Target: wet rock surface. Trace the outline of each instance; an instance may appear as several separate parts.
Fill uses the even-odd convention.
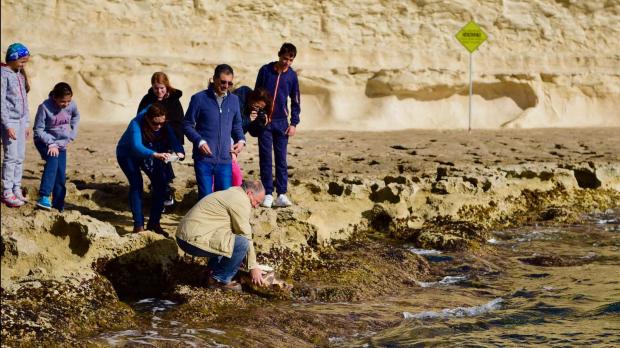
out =
[[[0,295],[2,303],[1,317],[2,323],[2,337],[3,345],[12,346],[54,346],[60,344],[77,345],[79,337],[90,335],[94,332],[130,328],[135,326],[133,310],[119,299],[109,281],[101,276],[77,283],[73,283],[44,280],[24,282],[16,292],[8,292],[3,289]]]
[[[523,258],[518,259],[524,263],[536,266],[549,267],[562,267],[573,266],[583,264],[588,261],[582,260],[577,260],[573,258],[554,255],[538,255],[540,256],[535,256]]]

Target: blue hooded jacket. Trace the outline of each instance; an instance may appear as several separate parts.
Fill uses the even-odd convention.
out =
[[[232,93],[228,93],[222,102],[221,109],[218,104],[212,84],[208,89],[197,93],[192,96],[186,113],[183,122],[183,127],[185,135],[193,144],[193,156],[194,160],[202,160],[212,163],[231,163],[232,160],[230,152],[231,148],[231,135],[235,143],[245,139],[243,132],[238,97]],[[201,140],[206,141],[212,153],[211,155],[205,155],[199,149],[199,144]]]
[[[290,66],[287,71],[280,73],[275,69],[276,62],[271,62],[261,67],[258,73],[255,86],[255,89],[259,87],[265,88],[273,97],[271,116],[271,121],[282,120],[288,121],[289,115],[287,102],[287,98],[291,97],[291,108],[290,121],[291,125],[296,126],[300,121],[300,98],[299,85],[297,75]]]

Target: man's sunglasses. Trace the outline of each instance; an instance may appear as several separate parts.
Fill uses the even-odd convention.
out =
[[[226,81],[220,80],[219,82],[221,86],[225,87],[228,86],[226,87],[231,87],[233,86],[233,82],[231,81]]]

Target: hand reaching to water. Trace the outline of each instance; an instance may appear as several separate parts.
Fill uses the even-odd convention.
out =
[[[254,268],[250,270],[250,274],[252,281],[253,284],[261,286],[261,287],[266,285],[265,284],[262,277],[262,270],[259,268]]]

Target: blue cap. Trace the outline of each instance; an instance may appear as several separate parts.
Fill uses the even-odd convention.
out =
[[[8,47],[6,55],[6,62],[15,61],[21,58],[26,57],[30,55],[30,53],[26,46],[20,43],[13,43]]]

